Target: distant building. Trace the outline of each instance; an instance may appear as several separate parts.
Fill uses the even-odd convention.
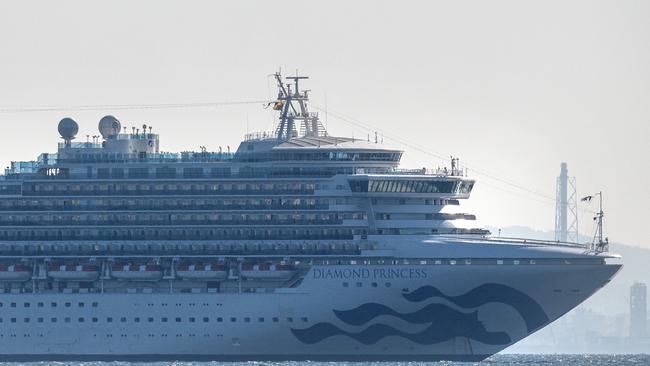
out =
[[[645,283],[641,283],[635,282],[630,289],[630,324],[629,331],[630,338],[637,339],[647,337],[647,325],[648,321],[647,314],[647,288]]]

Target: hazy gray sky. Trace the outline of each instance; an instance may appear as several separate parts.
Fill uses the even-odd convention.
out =
[[[265,100],[274,89],[266,75],[279,69],[307,74],[314,104],[354,118],[443,156],[454,154],[470,165],[470,174],[479,180],[469,204],[483,222],[493,226],[525,225],[540,229],[553,229],[555,182],[561,160],[568,162],[570,174],[577,176],[580,196],[602,189],[605,195],[606,229],[612,240],[650,248],[646,227],[650,202],[650,66],[650,1],[424,1],[420,2],[338,1],[227,1],[102,1],[1,1],[0,10],[0,107],[44,105],[133,104]],[[0,162],[6,166],[10,160],[31,160],[43,151],[56,151],[58,119],[70,115],[81,124],[80,136],[95,134],[99,117],[112,112],[126,125],[151,124],[161,136],[162,148],[168,151],[236,146],[246,131],[271,129],[271,115],[257,105],[197,109],[14,113],[0,113],[4,132],[0,140]],[[407,146],[404,165],[414,167],[441,165],[438,159]],[[368,132],[328,116],[329,133],[365,137]],[[543,194],[546,198],[513,187],[474,172],[472,167]],[[581,214],[580,232],[590,234],[594,228],[589,214]]]

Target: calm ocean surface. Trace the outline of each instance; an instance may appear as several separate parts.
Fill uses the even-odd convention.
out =
[[[613,365],[650,365],[650,355],[497,355],[475,365],[541,365],[545,366],[564,365],[588,366]],[[0,363],[0,365],[9,365],[42,366],[46,365],[67,366],[126,366],[131,365],[154,366],[215,366],[219,365],[236,366],[298,366],[302,365],[317,366],[338,366],[351,365],[355,366],[390,365],[408,366],[425,365],[471,365],[471,364],[447,362],[426,363],[412,362],[393,363],[369,362],[352,363],[318,362],[237,362],[229,363],[207,362],[167,362],[145,363],[111,362],[38,362],[36,363]]]

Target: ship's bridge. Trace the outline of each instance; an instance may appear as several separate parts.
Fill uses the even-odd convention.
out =
[[[352,192],[356,195],[379,197],[386,196],[393,196],[397,194],[403,197],[430,197],[443,198],[468,199],[475,182],[476,181],[461,176],[451,175],[451,173],[439,172],[432,174],[427,174],[426,169],[417,174],[412,174],[415,172],[394,170],[391,174],[357,174],[349,176],[348,178]]]

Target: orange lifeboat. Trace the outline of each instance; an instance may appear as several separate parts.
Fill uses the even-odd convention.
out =
[[[296,270],[293,265],[283,264],[259,263],[243,263],[242,266],[241,275],[245,278],[259,280],[282,281],[290,279],[295,274]]]
[[[32,268],[28,266],[20,264],[0,264],[0,281],[26,281],[30,279],[32,274]]]
[[[125,264],[121,263],[119,264],[114,264],[111,268],[111,274],[113,278],[134,281],[157,281],[161,279],[163,275],[162,267],[160,265],[152,264]]]
[[[179,277],[185,279],[210,280],[222,280],[227,278],[228,274],[228,267],[224,264],[213,264],[191,263],[181,263],[177,268],[176,272]]]
[[[93,281],[97,279],[99,275],[99,268],[97,265],[87,264],[62,264],[58,263],[56,264],[50,264],[47,269],[48,275],[51,278],[62,281]]]

